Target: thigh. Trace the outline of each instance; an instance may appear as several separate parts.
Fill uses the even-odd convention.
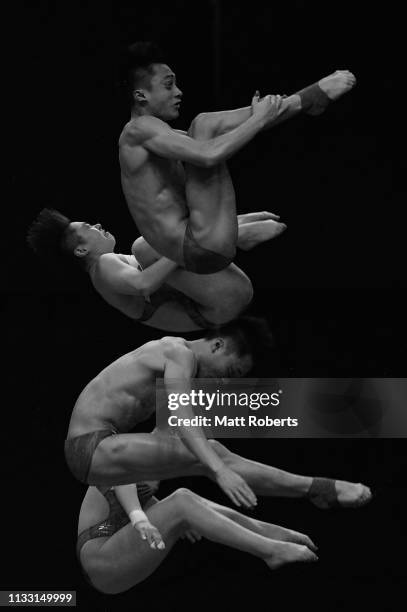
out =
[[[171,274],[167,281],[169,285],[180,291],[200,306],[206,309],[216,309],[221,305],[227,302],[233,304],[242,292],[251,291],[251,282],[247,275],[239,268],[235,264],[231,264],[226,268],[218,272],[211,274],[206,274],[204,284],[202,281],[202,275],[180,269]]]
[[[205,475],[208,471],[187,448],[179,438],[169,435],[168,431],[160,428],[155,435],[146,433],[138,434],[117,434],[104,439],[99,443],[93,455],[88,480],[89,484],[114,486],[152,479],[161,480],[190,475]]]
[[[222,164],[213,168],[203,168],[194,166],[186,163],[185,170],[185,191],[187,203],[190,212],[189,223],[195,238],[206,248],[215,250],[219,241],[224,240],[233,243],[237,242],[238,231],[235,193],[230,175],[226,164]]]
[[[202,330],[205,326],[203,326],[192,319],[185,306],[181,301],[168,301],[161,304],[148,319],[141,321],[145,325],[158,329],[180,333],[196,331]]]
[[[209,249],[214,248],[222,240],[233,245],[237,239],[237,223],[235,194],[230,174],[226,164],[222,163],[213,167],[207,168],[198,167],[190,164],[185,164],[185,190],[187,202],[190,212],[190,225],[195,238],[199,241],[203,241],[202,246]],[[207,113],[199,116],[193,121],[188,132],[190,137],[202,141],[209,140],[217,135],[219,128],[219,113]]]
[[[137,531],[129,524],[104,541],[92,540],[86,544],[81,555],[81,561],[94,586],[99,590],[110,593],[118,593],[131,588],[151,575],[164,560],[177,540],[182,534],[185,528],[180,518],[174,495],[171,495],[163,500],[156,503],[145,510],[150,521],[160,532],[165,544],[165,550],[151,549],[145,540],[143,541]]]

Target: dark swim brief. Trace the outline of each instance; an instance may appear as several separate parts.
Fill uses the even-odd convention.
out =
[[[193,235],[189,223],[188,223],[186,227],[183,246],[184,267],[188,271],[194,272],[198,274],[210,274],[218,272],[229,266],[235,257],[228,257],[200,246]]]
[[[146,298],[143,314],[136,321],[143,322],[148,321],[154,314],[158,308],[167,302],[175,302],[181,304],[190,318],[195,324],[204,329],[212,329],[218,326],[206,319],[199,310],[198,305],[191,299],[181,292],[164,283],[158,290],[149,296],[148,301]]]
[[[117,499],[113,487],[103,493],[109,505],[109,513],[107,518],[99,523],[81,532],[78,536],[76,548],[77,557],[87,581],[93,586],[91,580],[81,564],[80,552],[85,543],[90,540],[101,537],[110,537],[130,522],[128,516]],[[142,508],[153,496],[153,491],[147,483],[137,483],[137,491],[140,503]]]
[[[114,429],[103,429],[71,438],[65,440],[65,456],[68,466],[73,474],[80,482],[87,483],[88,477],[93,455],[96,448],[103,439],[117,433]]]

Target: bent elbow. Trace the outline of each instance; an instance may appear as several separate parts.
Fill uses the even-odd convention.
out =
[[[143,297],[147,297],[151,294],[152,290],[152,287],[149,282],[142,281],[138,283],[137,282],[137,287],[135,288],[138,295],[140,295]]]
[[[127,282],[128,292],[134,295],[139,296],[143,296],[149,295],[149,289],[150,289],[149,285],[144,279],[137,277],[136,279],[132,279]]]
[[[209,151],[208,149],[203,157],[203,166],[206,168],[212,168],[220,163],[221,159],[220,152],[214,149],[209,149]]]

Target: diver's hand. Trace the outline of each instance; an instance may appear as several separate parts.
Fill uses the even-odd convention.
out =
[[[232,501],[235,505],[250,508],[257,504],[257,499],[251,488],[241,476],[226,466],[225,466],[216,471],[214,476],[217,483],[224,492]]]
[[[142,539],[147,541],[151,548],[156,549],[162,550],[165,548],[165,544],[160,533],[156,527],[151,524],[149,520],[142,520],[133,524],[133,526],[139,533]]]
[[[267,95],[262,98],[257,90],[252,100],[252,115],[260,118],[266,126],[271,124],[282,114],[284,113],[286,109],[282,107],[283,101],[282,95]]]
[[[192,543],[194,543],[201,540],[202,537],[200,533],[194,529],[187,529],[181,537],[183,539],[187,539]]]

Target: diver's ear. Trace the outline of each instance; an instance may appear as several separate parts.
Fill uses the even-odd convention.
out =
[[[137,89],[133,91],[133,97],[136,103],[141,105],[145,105],[148,101],[146,96],[144,90],[140,89]]]
[[[225,342],[223,338],[216,338],[212,340],[211,347],[211,352],[214,353],[220,350],[224,347]]]
[[[73,252],[75,256],[80,257],[84,257],[89,253],[89,249],[87,247],[83,246],[76,246]]]

